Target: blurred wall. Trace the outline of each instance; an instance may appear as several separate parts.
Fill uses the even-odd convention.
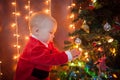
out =
[[[70,20],[69,20],[68,16],[70,12],[68,8],[69,4],[70,6],[71,0],[52,0],[52,6],[51,4],[52,8],[51,9],[52,13],[51,13],[53,17],[57,20],[58,26],[58,27],[57,31],[55,35],[55,39],[54,42],[55,40],[55,45],[61,50],[63,50],[64,46],[64,41],[68,39],[68,35],[69,29]]]

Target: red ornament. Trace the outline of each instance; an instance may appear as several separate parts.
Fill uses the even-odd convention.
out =
[[[116,25],[116,24],[112,26],[115,28],[114,31],[119,30],[120,30],[120,25]]]
[[[94,47],[97,46],[97,42],[93,42],[92,44]]]
[[[94,6],[93,5],[89,5],[88,9],[91,10],[95,9],[94,8]]]

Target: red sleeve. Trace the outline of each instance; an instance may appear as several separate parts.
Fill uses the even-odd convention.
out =
[[[31,57],[30,58],[31,62],[37,65],[39,64],[51,66],[52,65],[58,65],[66,63],[68,60],[68,58],[66,54],[64,53],[66,52],[61,52],[55,49],[53,46],[49,48],[38,46],[39,47],[34,47],[36,48],[32,49],[31,53]]]

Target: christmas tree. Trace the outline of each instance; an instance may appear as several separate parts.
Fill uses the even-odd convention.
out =
[[[65,49],[68,49],[77,48],[82,52],[80,56],[75,60],[68,63],[69,64],[62,65],[61,69],[56,72],[61,80],[120,80],[120,70],[119,72],[120,66],[119,62],[120,60],[119,58],[120,56],[120,13],[119,8],[120,10],[120,1],[118,0],[110,0],[112,1],[106,0],[74,0],[74,2],[70,8],[71,8],[71,13],[73,17],[72,27],[75,27],[75,30],[71,33],[69,33],[69,35],[71,39],[67,41],[65,41]]]

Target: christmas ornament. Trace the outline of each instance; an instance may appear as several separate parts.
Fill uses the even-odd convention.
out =
[[[92,46],[95,46],[93,47],[97,46],[97,42],[95,40],[92,44]]]
[[[89,33],[89,27],[86,23],[86,21],[84,21],[81,27],[86,33]]]
[[[115,28],[115,32],[117,30],[120,30],[120,23],[119,22],[115,22],[114,26],[113,27]]]
[[[109,43],[113,42],[114,40],[112,37],[108,36],[106,36],[106,39],[108,42]]]
[[[76,38],[75,40],[75,44],[76,44],[80,45],[81,43],[81,39],[80,38]]]
[[[92,1],[89,5],[88,9],[91,10],[92,10],[96,7],[94,7],[94,3]]]
[[[79,70],[74,70],[72,71],[71,71],[68,77],[69,79],[67,80],[79,80],[81,78],[81,74]]]
[[[107,21],[104,26],[104,30],[106,31],[110,31],[111,30],[111,26]]]

